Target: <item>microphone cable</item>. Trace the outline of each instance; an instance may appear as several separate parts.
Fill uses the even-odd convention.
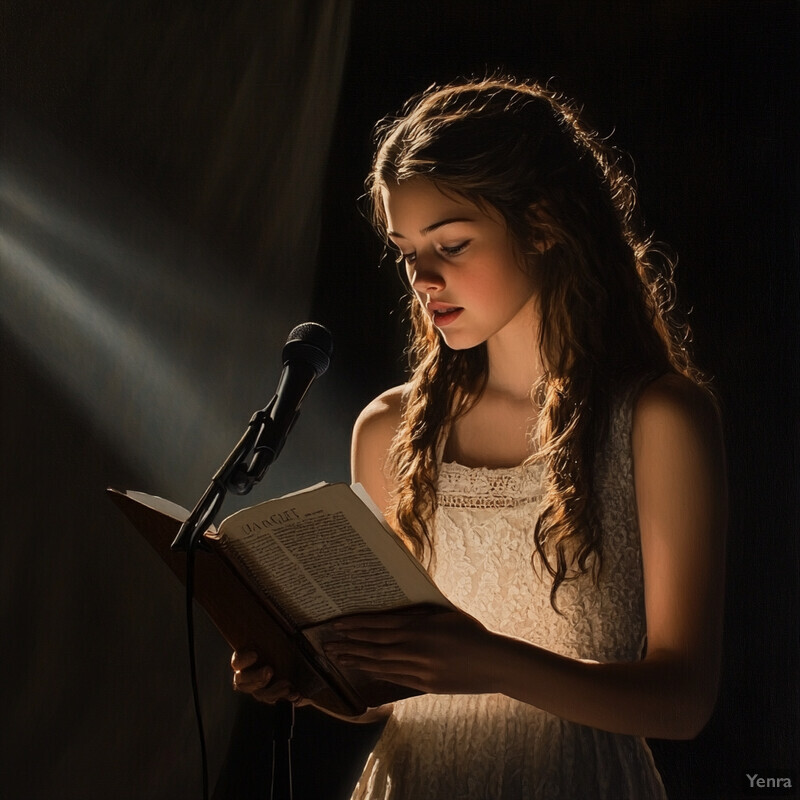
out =
[[[194,609],[193,605],[194,591],[195,548],[190,546],[187,550],[186,573],[186,618],[188,642],[190,675],[192,692],[201,756],[202,786],[202,800],[209,800],[209,776],[207,751],[197,675],[196,653],[194,627]]]
[[[272,763],[269,800],[284,800],[279,796],[275,796],[276,784],[283,784],[279,789],[287,800],[293,800],[292,752],[291,746],[295,717],[295,705],[288,701],[279,701],[275,706],[272,751]],[[209,775],[207,749],[197,675],[196,645],[194,631],[194,572],[196,547],[190,547],[187,551],[185,588],[186,619],[191,687],[201,756],[202,790],[202,800],[209,800]],[[283,761],[280,771],[277,767],[279,760]]]

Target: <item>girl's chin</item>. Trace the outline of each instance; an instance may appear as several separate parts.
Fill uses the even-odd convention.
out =
[[[486,339],[478,339],[474,337],[470,337],[463,334],[459,335],[454,333],[450,333],[440,330],[439,333],[444,344],[450,349],[456,351],[463,351],[472,349],[484,343]]]

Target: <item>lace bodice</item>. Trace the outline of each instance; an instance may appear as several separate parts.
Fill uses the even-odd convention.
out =
[[[604,555],[596,586],[590,573],[562,584],[556,596],[559,615],[550,604],[551,579],[537,558],[532,565],[534,528],[542,499],[543,465],[505,469],[468,468],[454,463],[440,464],[432,575],[444,594],[455,604],[495,631],[520,637],[567,656],[605,661],[632,660],[641,654],[645,633],[642,567],[630,451],[630,403],[621,403],[614,411],[607,450],[600,454],[596,474]]]
[[[632,470],[631,433],[633,391],[619,399],[612,412],[607,443],[596,464],[595,481],[603,539],[603,559],[596,584],[588,574],[562,584],[557,595],[558,614],[550,603],[551,577],[532,567],[533,530],[541,507],[543,465],[498,469],[472,468],[442,462],[438,482],[431,574],[448,599],[492,630],[526,640],[569,657],[605,661],[631,661],[640,657],[645,635],[643,575]],[[475,695],[425,695],[398,702],[356,788],[353,799],[410,800],[524,800],[528,798],[601,798],[654,800],[665,795],[646,743],[638,737],[621,736],[571,723],[501,694]]]

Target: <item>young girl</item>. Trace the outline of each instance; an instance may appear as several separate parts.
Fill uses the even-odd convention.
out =
[[[405,266],[412,295],[412,373],[408,384],[385,392],[362,412],[353,431],[353,471],[459,611],[432,615],[364,616],[347,619],[328,653],[339,662],[423,692],[365,717],[390,716],[355,791],[354,798],[430,799],[537,798],[659,798],[665,792],[643,737],[691,738],[704,726],[715,702],[720,658],[726,504],[723,454],[715,403],[684,348],[685,332],[669,315],[672,286],[667,262],[636,227],[634,189],[611,150],[582,123],[572,105],[536,84],[494,79],[430,90],[409,104],[401,117],[383,123],[367,188],[375,226]],[[296,694],[254,664],[254,654],[234,654],[235,687],[267,702]]]

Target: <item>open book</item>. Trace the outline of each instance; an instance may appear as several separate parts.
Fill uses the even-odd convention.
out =
[[[240,651],[251,650],[259,653],[259,663],[273,666],[276,679],[287,678],[303,696],[337,714],[358,715],[371,707],[414,694],[412,690],[341,668],[326,658],[322,646],[332,635],[330,622],[342,616],[358,613],[387,613],[414,608],[425,614],[453,607],[387,523],[361,486],[337,483],[319,485],[238,511],[204,534],[203,545],[195,554],[195,599],[203,606],[232,648]],[[186,554],[169,548],[188,511],[164,499],[140,493],[108,490],[112,498],[182,582],[186,574]]]

